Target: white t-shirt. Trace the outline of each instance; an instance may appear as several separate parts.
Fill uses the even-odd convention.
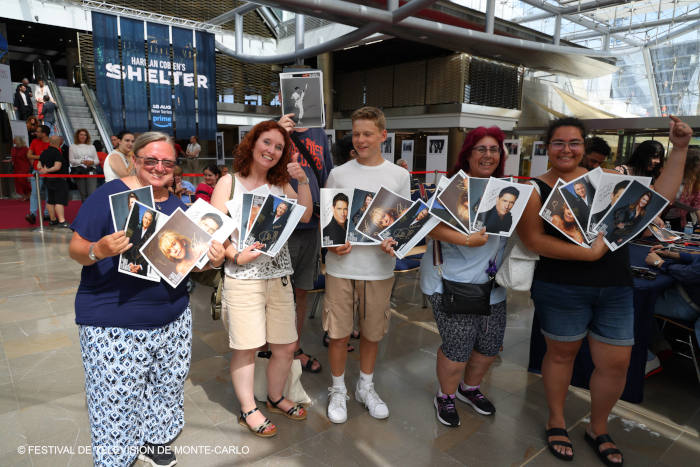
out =
[[[128,162],[125,155],[115,149],[105,160],[103,170],[105,178],[105,183],[121,177],[112,169],[110,163],[110,159],[113,157],[120,157],[125,166],[128,167]]]
[[[189,143],[186,150],[186,155],[189,157],[197,157],[199,154],[201,150],[201,146],[197,143]]]
[[[356,188],[368,191],[377,192],[382,186],[410,200],[410,175],[408,171],[385,160],[380,165],[374,166],[361,165],[356,160],[352,160],[332,170],[327,180],[326,188]],[[395,266],[395,258],[383,252],[379,245],[353,245],[350,254],[341,256],[329,251],[326,257],[326,272],[335,277],[357,280],[383,280],[392,277]]]

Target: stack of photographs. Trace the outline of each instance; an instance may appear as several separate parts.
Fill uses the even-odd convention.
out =
[[[602,172],[598,180],[598,183],[591,207],[590,212],[590,216],[587,223],[587,229],[592,235],[597,235],[596,227],[623,193],[631,181],[635,180],[647,187],[651,185],[651,177],[641,177]]]
[[[396,257],[401,259],[425,237],[441,220],[429,215],[428,205],[423,200],[416,200],[392,225],[377,234],[381,240],[391,238],[397,242],[393,247]]]
[[[584,231],[581,227],[574,214],[567,204],[563,195],[558,189],[567,183],[559,179],[548,197],[544,202],[542,208],[539,213],[541,217],[552,225],[567,238],[578,245],[589,248]]]
[[[574,216],[578,225],[584,233],[588,241],[592,241],[596,236],[589,231],[589,220],[591,216],[592,206],[600,179],[602,172],[601,168],[597,168],[567,183],[562,181],[562,184],[558,186],[558,190],[565,200],[570,211]]]
[[[125,252],[120,255],[118,265],[118,272],[156,282],[160,282],[160,277],[157,272],[146,260],[140,252],[140,248],[148,241],[155,232],[157,228],[157,224],[161,217],[160,213],[152,207],[137,201],[132,205],[131,210],[128,216],[125,228],[125,234],[132,246]]]
[[[155,208],[153,198],[152,186],[148,186],[109,195],[109,200],[113,223],[115,232],[120,231],[125,229],[127,223],[127,219],[135,202],[139,202],[153,209]]]
[[[380,243],[382,240],[378,233],[391,226],[412,204],[411,200],[401,196],[382,186],[365,210],[357,225],[354,229],[366,238]]]
[[[234,223],[234,230],[231,235],[231,240],[236,246],[243,245],[246,234],[255,219],[259,210],[266,198],[270,193],[269,187],[265,184],[248,193],[243,193],[239,199],[237,197],[226,202],[225,205]]]
[[[347,233],[346,237],[346,241],[353,245],[369,245],[382,243],[376,239],[368,238],[359,233],[356,229],[368,208],[374,198],[376,193],[355,188],[350,199],[351,207],[349,212]]]
[[[430,214],[434,216],[447,225],[456,230],[467,234],[469,231],[464,229],[454,216],[453,217],[443,204],[439,201],[438,197],[442,191],[450,184],[459,173],[450,178],[442,177],[438,182],[435,193],[428,202],[429,210]]]
[[[244,248],[258,242],[261,246],[255,249],[272,258],[277,255],[293,232],[307,208],[298,204],[293,200],[271,194],[269,194],[260,207],[254,221],[247,230],[243,243]]]
[[[186,210],[186,215],[214,239],[223,244],[233,232],[235,227],[233,220],[210,204],[202,199],[198,199]],[[195,265],[200,269],[204,267],[209,259],[205,256]]]

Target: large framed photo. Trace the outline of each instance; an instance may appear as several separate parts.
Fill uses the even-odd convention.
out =
[[[125,229],[127,220],[133,205],[137,201],[153,209],[154,207],[152,186],[148,186],[109,195],[109,200],[113,223],[115,231],[120,231]]]
[[[293,113],[293,119],[297,127],[310,128],[317,127],[321,128],[325,127],[325,115],[323,91],[323,76],[320,70],[284,73],[280,73],[280,85],[282,100],[282,115]]]
[[[132,207],[125,226],[125,234],[129,241],[132,245],[130,249],[120,255],[118,265],[118,271],[121,273],[156,282],[160,282],[160,276],[143,257],[139,250],[150,238],[156,230],[158,221],[161,214],[156,210],[140,202],[135,202]]]
[[[598,225],[596,229],[604,234],[604,241],[611,251],[617,250],[644,230],[665,207],[669,203],[665,198],[637,181],[633,180]]]
[[[497,179],[492,177],[487,185],[478,208],[478,213],[474,225],[474,230],[478,231],[485,227],[487,234],[509,237],[515,228],[524,210],[533,188],[531,184],[520,184]]]
[[[366,210],[355,229],[364,236],[370,239],[380,241],[379,232],[390,226],[409,208],[412,203],[410,199],[405,198],[382,186]]]
[[[353,193],[353,189],[332,189],[322,188],[320,191],[320,210],[321,244],[322,247],[332,247],[344,245],[347,237],[349,211]]]
[[[351,198],[351,206],[348,219],[348,227],[347,231],[346,242],[350,242],[351,245],[361,244],[378,244],[380,241],[366,237],[359,233],[356,229],[365,213],[374,198],[376,193],[355,188]]]
[[[197,199],[193,205],[189,207],[186,213],[187,217],[198,224],[204,231],[210,234],[212,238],[223,244],[232,233],[234,231],[235,225],[232,219],[207,202],[201,199]],[[205,255],[196,266],[201,269],[205,266],[209,259]]]
[[[178,208],[146,242],[140,249],[141,254],[149,263],[171,287],[176,288],[196,265],[201,258],[206,256],[212,236],[206,232],[196,223],[187,217],[183,210]]]
[[[446,187],[437,196],[439,202],[459,224],[462,230],[466,232],[470,232],[470,209],[469,188],[470,178],[461,170],[454,175]]]
[[[272,257],[276,256],[293,232],[305,210],[304,206],[297,205],[294,201],[270,194],[262,205],[248,233],[243,243],[246,247],[257,242],[262,245],[255,250]]]
[[[379,233],[379,237],[383,240],[390,237],[397,242],[393,247],[396,256],[401,259],[439,223],[439,220],[429,215],[428,205],[423,201],[419,199],[414,202],[409,209],[404,212],[397,220],[394,224]]]
[[[553,226],[567,238],[578,245],[589,248],[586,236],[583,230],[577,221],[575,216],[558,188],[566,184],[563,180],[559,179],[541,208],[539,215]]]

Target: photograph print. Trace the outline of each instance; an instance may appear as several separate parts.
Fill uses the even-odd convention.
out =
[[[680,236],[665,228],[661,228],[652,222],[649,225],[649,230],[651,231],[655,238],[662,242],[674,242],[680,239]]]
[[[348,220],[349,222],[347,232],[346,241],[352,244],[376,244],[381,242],[376,240],[367,238],[360,234],[356,229],[370,204],[374,198],[375,194],[374,192],[367,191],[355,188],[351,198],[350,210]]]
[[[401,259],[436,226],[439,221],[429,214],[428,205],[423,201],[419,199],[414,202],[409,209],[405,211],[403,215],[399,217],[395,223],[386,229],[379,233],[379,238],[383,240],[390,237],[397,242],[393,247],[396,256]]]
[[[322,188],[320,191],[320,210],[321,244],[322,247],[332,247],[344,245],[346,241],[347,234],[349,213],[352,197],[353,189],[332,189]]]
[[[282,114],[284,115],[294,113],[293,120],[298,128],[325,128],[325,121],[322,71],[315,71],[280,73],[280,85],[282,100]]]
[[[462,230],[466,232],[470,232],[470,205],[469,190],[470,178],[461,169],[450,181],[446,187],[442,190],[438,196],[438,200],[440,203],[459,224]]]
[[[489,178],[485,178],[469,177],[469,188],[470,210],[470,218],[471,222],[469,226],[471,230],[473,230],[477,215],[478,208],[489,181]]]
[[[370,239],[380,241],[379,232],[392,225],[411,205],[412,201],[401,196],[382,186],[366,210],[355,229],[361,234]]]
[[[615,251],[642,232],[666,206],[669,201],[643,184],[633,180],[595,229],[604,234],[604,240],[611,251]]]
[[[234,230],[235,226],[233,219],[223,213],[209,203],[202,199],[198,199],[191,205],[186,212],[187,217],[198,224],[204,231],[210,234],[212,238],[223,244],[227,240]],[[196,266],[201,269],[205,266],[208,261],[208,257],[204,256]]]
[[[459,232],[468,233],[468,230],[464,230],[455,217],[451,215],[438,199],[438,197],[444,189],[453,180],[454,176],[452,178],[442,177],[438,183],[435,192],[427,203],[429,207],[429,213],[441,221]]]
[[[120,231],[125,229],[127,220],[133,205],[137,201],[154,209],[152,186],[148,186],[113,194],[109,196],[109,200],[114,228],[115,232]]]
[[[381,145],[381,154],[384,159],[388,161],[393,163],[395,161],[394,152],[394,141],[395,133],[387,133],[385,141]]]
[[[563,197],[568,204],[569,208],[576,218],[577,222],[584,232],[588,232],[588,223],[590,216],[592,204],[595,196],[596,188],[602,170],[598,168],[562,185],[558,188]]]
[[[515,228],[524,210],[533,188],[531,184],[520,184],[492,178],[487,185],[478,208],[478,212],[474,226],[475,232],[485,228],[487,234],[509,237]]]
[[[157,221],[160,213],[152,208],[139,202],[135,202],[132,206],[126,225],[125,234],[132,246],[119,256],[118,271],[121,273],[156,282],[160,282],[160,277],[140,253],[140,249],[156,231]]]
[[[566,203],[562,194],[558,188],[566,184],[563,180],[559,179],[552,190],[549,196],[545,201],[538,215],[553,226],[568,239],[580,246],[589,247],[586,236],[581,228],[568,204]]]
[[[141,254],[160,275],[164,281],[174,288],[178,287],[202,257],[206,256],[212,236],[206,232],[196,223],[187,217],[182,209],[178,208],[146,242],[140,249]]]
[[[596,235],[597,231],[596,227],[623,193],[632,180],[636,180],[645,186],[649,186],[651,182],[651,177],[640,177],[602,172],[599,178],[595,196],[591,208],[590,218],[588,222],[588,230],[590,234]]]
[[[305,210],[304,206],[297,205],[294,201],[270,194],[262,205],[244,241],[244,245],[248,246],[258,242],[261,246],[255,249],[268,256],[274,257],[284,245],[298,223]]]

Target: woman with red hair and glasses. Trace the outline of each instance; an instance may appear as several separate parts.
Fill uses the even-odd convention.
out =
[[[443,261],[440,274],[433,262],[433,255],[424,255],[421,264],[421,288],[431,303],[442,342],[437,352],[437,374],[439,386],[434,402],[438,420],[445,425],[455,427],[461,423],[455,405],[455,398],[469,404],[478,414],[489,415],[495,413],[495,407],[479,390],[481,381],[498,353],[502,344],[506,325],[506,290],[498,286],[492,290],[490,298],[490,315],[462,314],[449,314],[444,311],[442,278],[462,283],[481,284],[489,282],[489,276],[502,262],[506,238],[497,236],[487,236],[484,229],[477,233],[463,234],[441,222],[430,232],[427,250],[431,251],[434,242],[440,241]],[[503,143],[505,134],[496,126],[488,128],[478,127],[468,133],[461,149],[457,163],[447,175],[451,176],[461,170],[473,178],[503,177],[505,158]]]
[[[241,415],[238,422],[260,437],[274,436],[278,429],[257,409],[254,394],[254,359],[256,350],[267,342],[270,346],[271,356],[267,371],[268,391],[268,409],[294,420],[306,419],[306,412],[303,407],[285,398],[282,393],[292,362],[297,339],[295,319],[296,315],[291,277],[293,272],[288,248],[286,244],[274,258],[253,250],[260,245],[255,244],[245,247],[237,244],[237,239],[232,236],[232,242],[226,249],[225,275],[222,298],[222,320],[229,334],[229,344],[233,351],[230,368],[234,390],[240,403]],[[313,212],[309,181],[296,158],[291,156],[292,142],[286,131],[276,121],[264,121],[252,128],[237,148],[234,161],[234,173],[221,177],[212,194],[211,204],[224,212],[229,212],[225,202],[232,198],[233,204],[230,214],[237,226],[241,224],[241,211],[243,195],[266,185],[273,195],[298,198],[298,203],[306,208],[300,222],[309,222]],[[289,183],[290,177],[297,180],[299,188],[298,195]]]

